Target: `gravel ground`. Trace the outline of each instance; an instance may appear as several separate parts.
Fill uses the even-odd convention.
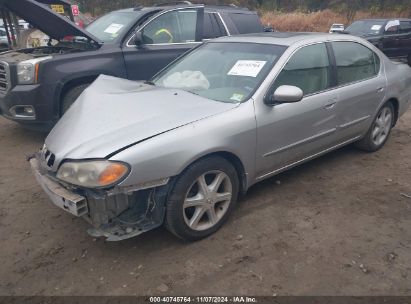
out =
[[[194,243],[186,243],[178,240],[162,228],[122,242],[110,243],[89,237],[86,232],[88,225],[81,219],[76,218],[53,206],[36,183],[24,157],[42,146],[44,135],[28,131],[0,117],[0,262],[0,295],[212,295],[411,295],[411,198],[405,195],[411,195],[411,110],[399,122],[386,146],[377,153],[367,154],[350,147],[344,148],[254,186],[240,202],[232,217],[220,231],[207,239]]]

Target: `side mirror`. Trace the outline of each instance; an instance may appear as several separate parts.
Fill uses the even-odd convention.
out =
[[[137,47],[138,48],[142,48],[144,44],[143,38],[143,34],[139,31],[137,32],[136,32],[133,39],[135,44]]]
[[[299,88],[295,86],[283,85],[279,87],[278,87],[272,96],[271,96],[264,102],[268,105],[274,105],[280,103],[293,103],[301,101],[303,97],[303,91]]]

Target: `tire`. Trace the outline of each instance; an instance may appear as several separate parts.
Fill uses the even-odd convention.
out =
[[[382,148],[388,139],[392,128],[395,121],[395,117],[394,108],[391,102],[387,102],[380,108],[370,128],[364,138],[363,138],[355,144],[357,148],[367,152],[373,152],[377,151]]]
[[[86,83],[88,84],[82,84],[74,87],[67,91],[64,96],[61,103],[61,115],[63,115],[77,99],[81,94],[90,84],[91,83]]]
[[[239,180],[237,172],[233,165],[222,157],[213,156],[204,158],[189,166],[177,179],[170,193],[166,206],[165,227],[173,234],[182,239],[189,241],[195,241],[206,237],[216,232],[224,223],[228,218],[235,206],[238,198],[239,190]]]

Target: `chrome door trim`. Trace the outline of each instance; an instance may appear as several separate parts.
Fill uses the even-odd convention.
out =
[[[221,15],[220,12],[216,12],[216,13],[219,17],[226,31],[226,36],[231,36],[231,35],[230,31],[229,31],[225,21],[224,20]]]

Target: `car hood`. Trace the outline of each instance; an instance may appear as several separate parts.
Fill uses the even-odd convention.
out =
[[[235,108],[238,104],[225,103],[210,100],[182,90],[161,88],[138,82],[102,75],[89,87],[83,93],[63,116],[52,130],[46,139],[46,144],[48,150],[55,154],[56,160],[92,158],[105,158],[127,147],[182,126],[223,112]]]
[[[40,30],[52,38],[57,39],[61,39],[67,36],[79,36],[87,38],[101,45],[101,41],[90,33],[84,30],[79,27],[69,19],[56,13],[47,6],[46,4],[40,3],[34,0],[0,0],[0,7],[8,9],[31,24],[36,28]]]

